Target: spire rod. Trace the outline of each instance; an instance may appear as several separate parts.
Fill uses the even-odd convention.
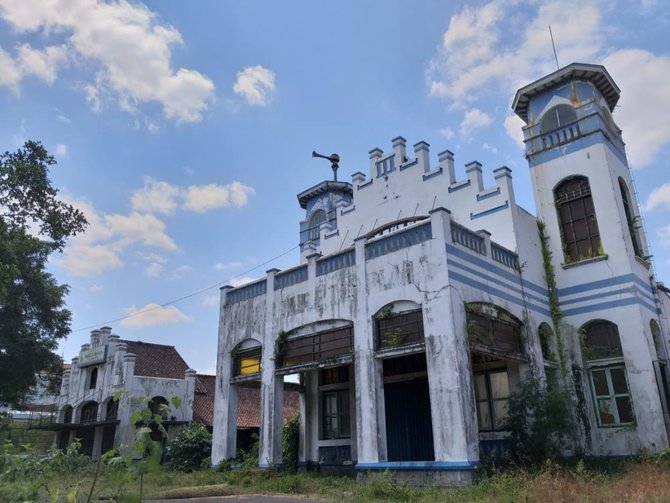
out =
[[[554,55],[557,69],[558,71],[560,68],[557,56],[556,49],[554,41],[553,34],[551,29],[551,25],[548,25]]]

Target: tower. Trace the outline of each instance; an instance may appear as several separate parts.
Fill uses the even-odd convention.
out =
[[[650,266],[648,249],[641,226],[638,208],[621,133],[611,114],[619,99],[620,91],[604,66],[573,63],[520,89],[515,96],[513,110],[525,123],[523,130],[538,217],[544,223],[551,258],[545,257],[554,272],[566,346],[580,400],[588,412],[582,419],[586,451],[598,455],[624,453],[631,445],[654,450],[668,445],[667,434],[667,381],[660,377],[658,361],[666,357],[666,351],[655,343],[654,331],[663,324],[658,293]],[[620,429],[612,439],[613,429]]]

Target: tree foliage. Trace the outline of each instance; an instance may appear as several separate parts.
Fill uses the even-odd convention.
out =
[[[47,376],[60,375],[62,361],[54,352],[60,339],[68,334],[71,314],[65,307],[64,298],[68,291],[68,286],[58,284],[53,275],[46,271],[46,262],[52,252],[62,250],[67,238],[83,231],[87,223],[82,212],[57,198],[58,193],[49,180],[49,168],[57,162],[39,142],[28,141],[14,153],[0,154],[0,403],[19,403],[35,384],[38,373]]]
[[[197,470],[203,467],[203,463],[209,465],[212,445],[212,435],[204,425],[195,423],[180,430],[174,440],[170,441],[167,447],[167,459],[171,467],[180,471],[189,472]]]

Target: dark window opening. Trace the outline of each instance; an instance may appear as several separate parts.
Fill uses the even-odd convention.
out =
[[[324,385],[345,383],[349,382],[349,366],[342,366],[340,367],[336,367],[325,369],[321,371],[321,384]]]
[[[596,360],[610,358],[623,357],[623,354],[617,326],[613,323],[606,321],[597,321],[587,324],[582,330],[583,337],[582,342],[582,353],[585,360]]]
[[[554,344],[554,335],[552,330],[547,323],[542,323],[539,327],[538,331],[541,345],[542,354],[544,359],[551,361],[556,361],[557,357],[553,350]]]
[[[98,372],[98,368],[96,367],[91,370],[89,380],[89,389],[95,389],[97,384]]]
[[[612,366],[603,368],[595,368],[590,370],[591,382],[599,426],[615,426],[629,424],[633,422],[634,418],[626,376],[625,366]]]
[[[97,421],[98,411],[98,402],[89,402],[82,407],[81,414],[81,423],[92,423]]]
[[[112,421],[117,419],[118,411],[118,400],[111,399],[107,403],[105,419],[108,421]]]
[[[555,203],[557,208],[565,261],[572,262],[583,260],[597,256],[603,255],[595,211],[589,183],[587,178],[581,177],[575,177],[564,182],[555,189]]]
[[[72,423],[73,409],[71,406],[66,406],[64,410],[63,417],[63,423]]]

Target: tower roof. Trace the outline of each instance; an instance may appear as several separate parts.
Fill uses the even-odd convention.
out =
[[[325,181],[304,191],[297,195],[301,208],[305,209],[309,200],[325,192],[334,191],[344,192],[350,194],[354,192],[351,184],[347,182]]]
[[[531,98],[535,95],[547,89],[572,80],[588,81],[592,83],[605,98],[611,111],[619,100],[620,90],[607,71],[604,66],[580,63],[573,63],[541,78],[534,82],[525,86],[517,91],[512,107],[514,111],[524,122],[528,122],[528,105]]]

